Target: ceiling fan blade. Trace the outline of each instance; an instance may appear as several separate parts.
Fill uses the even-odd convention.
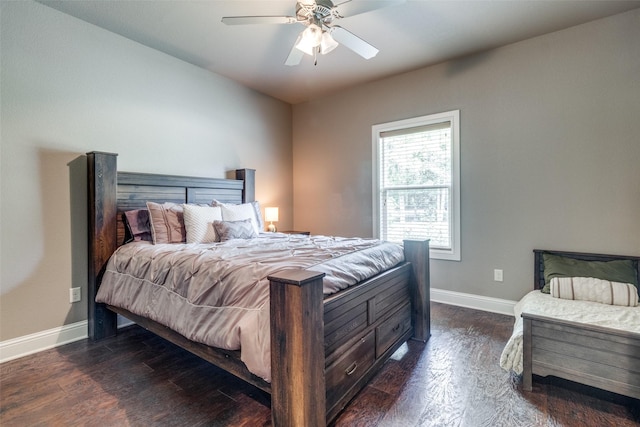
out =
[[[238,25],[261,24],[292,24],[298,22],[296,17],[288,16],[235,16],[231,17],[223,17],[222,22],[228,25]]]
[[[367,42],[350,32],[339,26],[332,26],[330,32],[331,36],[339,43],[345,46],[366,59],[370,59],[378,54],[379,50]]]
[[[285,65],[290,66],[295,66],[300,64],[305,53],[295,47],[303,36],[300,34],[294,44],[285,62]]]
[[[391,0],[379,1],[375,0],[361,1],[346,0],[341,2],[334,2],[334,9],[337,9],[338,13],[341,17],[349,17],[386,7],[406,2],[403,0]]]

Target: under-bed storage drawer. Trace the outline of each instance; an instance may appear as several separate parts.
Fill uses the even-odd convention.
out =
[[[326,355],[330,355],[337,349],[346,342],[363,334],[368,325],[368,312],[367,301],[359,301],[355,300],[349,302],[339,309],[332,312],[331,317],[325,316],[325,339],[324,343]]]
[[[352,347],[333,363],[325,369],[325,375],[327,408],[331,408],[362,376],[373,364],[375,360],[375,355],[374,351],[375,343],[374,331],[371,331],[355,343]]]
[[[376,328],[376,358],[381,356],[386,351],[411,328],[411,304],[405,304],[389,318]]]

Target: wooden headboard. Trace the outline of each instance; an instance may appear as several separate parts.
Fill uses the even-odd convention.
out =
[[[593,261],[632,260],[634,265],[639,283],[640,283],[640,257],[634,256],[611,255],[560,251],[534,249],[534,289],[541,289],[545,286],[544,269],[544,262],[543,253],[561,256],[580,260]]]
[[[125,242],[127,235],[124,219],[124,211],[146,207],[146,201],[184,203],[201,203],[210,204],[213,199],[229,203],[239,203],[255,201],[255,169],[236,169],[236,179],[209,178],[122,172],[117,171],[117,153],[89,152],[87,158],[88,216],[89,238],[88,294],[89,306],[89,336],[93,339],[99,339],[116,334],[116,315],[101,305],[94,302],[101,278],[109,258],[117,248]]]
[[[238,179],[234,180],[228,179],[222,179],[149,174],[122,172],[117,173],[116,217],[117,225],[117,246],[121,245],[130,237],[125,225],[124,211],[145,208],[147,201],[163,203],[162,202],[208,204],[215,199],[225,203],[231,203],[238,204],[247,201],[253,201],[254,197],[244,192],[245,184],[246,168],[240,176],[236,172]]]

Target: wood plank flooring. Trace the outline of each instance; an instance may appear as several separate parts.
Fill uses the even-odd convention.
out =
[[[0,366],[0,426],[271,426],[268,395],[140,328],[135,326],[120,333],[118,337],[94,343],[85,340],[5,363]],[[513,317],[432,303],[432,336],[427,344],[411,342],[401,348],[370,383],[337,418],[334,426],[473,426],[640,426],[640,402],[560,380],[536,379],[533,392],[523,392],[518,378],[501,370],[498,364],[501,351],[511,332]]]

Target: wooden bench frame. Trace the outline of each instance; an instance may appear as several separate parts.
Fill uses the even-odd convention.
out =
[[[550,375],[631,397],[640,399],[640,334],[581,323],[571,322],[522,312],[523,322],[523,390],[532,391],[533,375],[546,376]],[[639,257],[542,250],[534,250],[535,266],[535,288],[540,289],[545,285],[543,253],[583,260],[592,261],[632,260],[640,280]]]

